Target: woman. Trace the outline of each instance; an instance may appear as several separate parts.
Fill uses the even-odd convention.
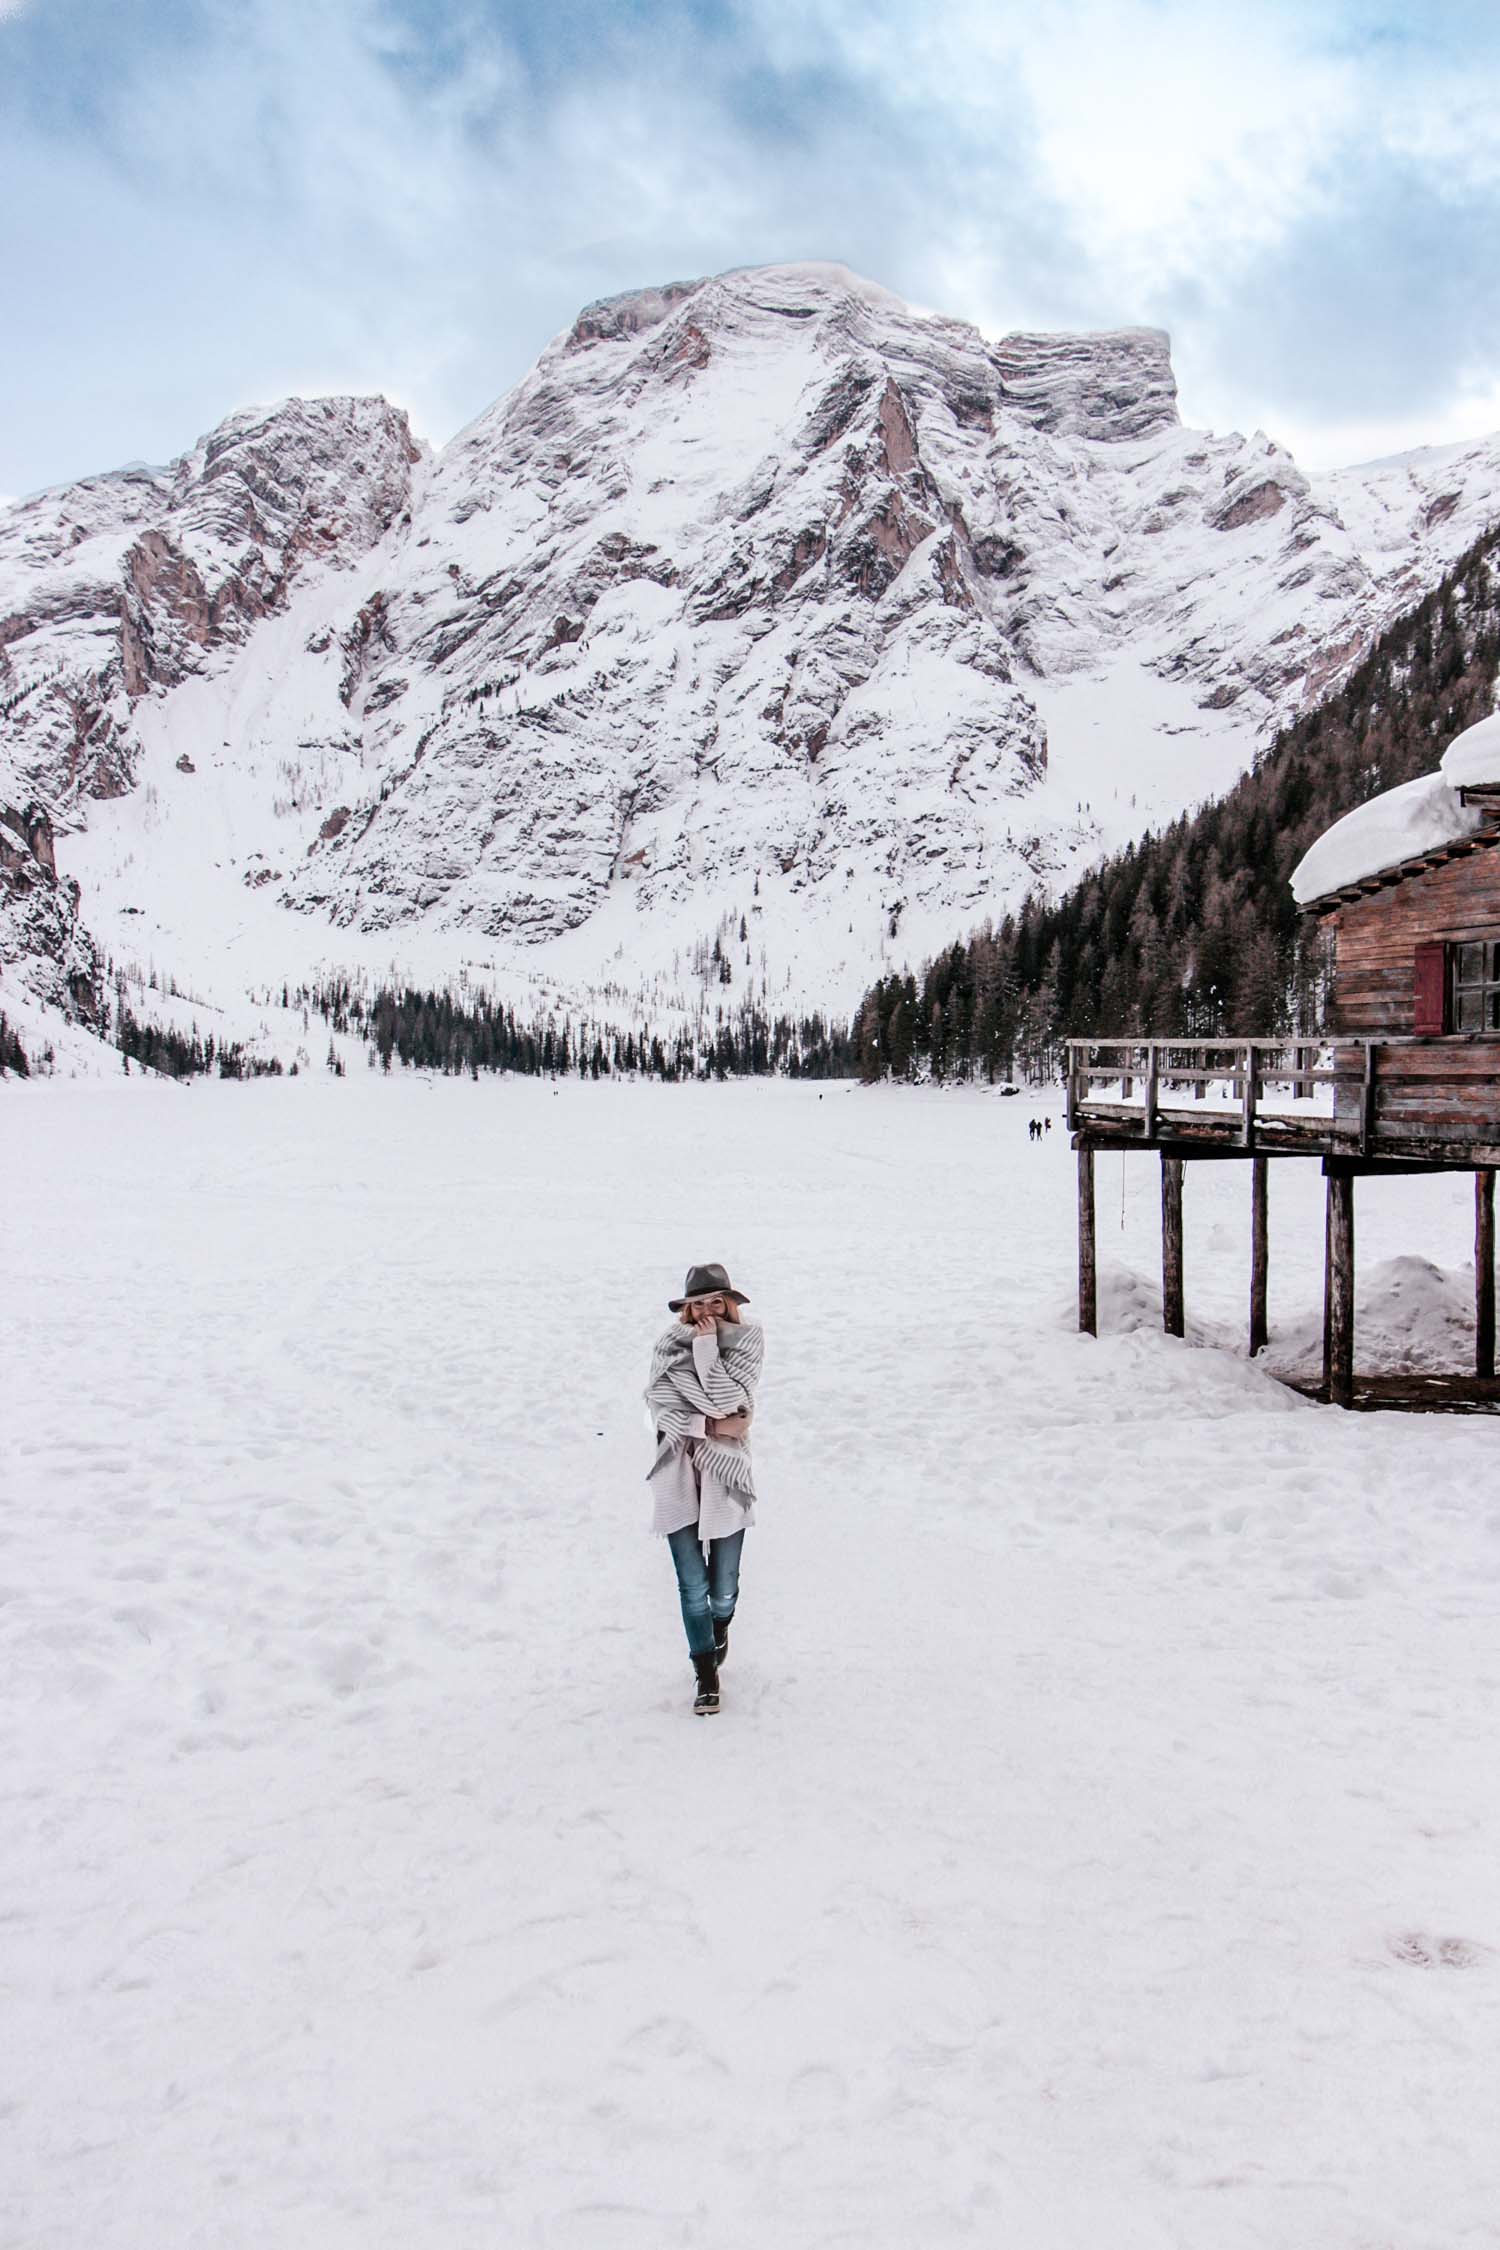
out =
[[[655,1345],[646,1396],[659,1446],[647,1480],[654,1489],[653,1530],[668,1539],[674,1562],[688,1645],[697,1679],[694,1713],[707,1716],[719,1710],[718,1667],[727,1655],[728,1627],[736,1607],[743,1530],[753,1521],[754,1496],[748,1436],[763,1353],[760,1325],[739,1315],[748,1298],[732,1287],[721,1263],[690,1267],[681,1299],[668,1301],[676,1319]]]

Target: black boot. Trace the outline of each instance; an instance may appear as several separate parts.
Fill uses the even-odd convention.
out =
[[[710,1651],[702,1654],[694,1654],[692,1660],[697,1680],[697,1691],[693,1707],[695,1715],[713,1715],[719,1711],[719,1690],[715,1654]]]
[[[713,1625],[715,1641],[714,1653],[717,1666],[722,1667],[726,1659],[731,1618],[715,1619]]]

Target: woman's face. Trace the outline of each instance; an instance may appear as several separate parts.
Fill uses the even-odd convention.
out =
[[[682,1318],[684,1322],[690,1324],[705,1318],[721,1319],[726,1317],[727,1311],[725,1299],[721,1292],[707,1297],[691,1298],[685,1301],[682,1308]]]

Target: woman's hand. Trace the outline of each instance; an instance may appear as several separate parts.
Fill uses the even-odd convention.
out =
[[[697,1317],[692,1324],[694,1333],[700,1336],[716,1337],[717,1331],[717,1322],[712,1315],[704,1314]]]
[[[706,1434],[713,1439],[740,1440],[748,1434],[751,1418],[748,1411],[741,1410],[732,1415],[718,1418],[708,1417],[705,1421]]]

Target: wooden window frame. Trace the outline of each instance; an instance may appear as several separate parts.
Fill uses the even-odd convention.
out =
[[[1500,1036],[1500,930],[1490,928],[1446,939],[1445,1017],[1448,1034],[1475,1036]],[[1478,946],[1485,949],[1479,977],[1461,977],[1464,951]],[[1464,994],[1478,994],[1481,1023],[1462,1024],[1459,1018]]]

